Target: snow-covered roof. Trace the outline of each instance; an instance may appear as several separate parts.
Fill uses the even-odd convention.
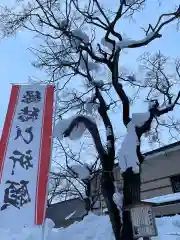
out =
[[[164,146],[151,151],[145,152],[144,155],[146,159],[152,158],[156,156],[160,155],[174,151],[180,150],[180,141],[178,141],[171,144],[167,145]]]
[[[157,156],[160,155],[166,154],[174,151],[180,150],[180,141],[177,141],[177,142],[167,145],[164,146],[159,148],[155,149],[154,150],[143,153],[144,157],[145,155],[145,160],[151,159],[152,157],[152,159]],[[120,165],[116,163],[115,166],[115,168]],[[101,170],[97,170],[98,173],[98,171],[101,172]]]
[[[178,193],[176,193],[164,195],[156,197],[150,199],[142,200],[145,202],[157,203],[157,204],[169,202],[173,201],[180,200],[180,192]]]
[[[78,198],[74,198],[74,199],[64,201],[56,203],[51,205],[47,208],[46,217],[52,219],[55,223],[57,228],[58,227],[64,227],[68,221],[77,221],[83,217],[81,216],[84,216],[86,212],[84,201]]]
[[[76,212],[77,211],[73,211],[73,212],[69,214],[69,215],[65,217],[65,220],[67,220],[71,218]]]

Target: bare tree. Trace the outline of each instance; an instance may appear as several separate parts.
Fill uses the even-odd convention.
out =
[[[98,200],[98,195],[94,196],[91,190],[91,179],[97,176],[100,165],[99,162],[99,157],[92,163],[87,164],[81,157],[81,151],[75,154],[70,147],[66,146],[59,142],[58,146],[61,150],[61,156],[57,156],[53,159],[54,169],[50,173],[50,184],[48,198],[48,205],[51,205],[53,201],[65,201],[74,198],[78,198],[85,202],[84,203],[87,215],[90,210],[91,211]],[[57,148],[57,144],[56,147]]]
[[[123,217],[123,222],[120,218],[119,211],[113,200],[113,195],[115,191],[114,186],[113,170],[115,158],[115,136],[112,122],[109,113],[115,106],[119,106],[120,101],[123,107],[123,123],[128,128],[129,124],[132,120],[130,116],[130,102],[128,97],[129,93],[124,88],[125,82],[138,88],[149,88],[147,95],[149,100],[153,91],[157,91],[159,95],[152,103],[149,109],[149,117],[142,126],[136,127],[135,131],[138,138],[138,142],[136,148],[140,166],[144,160],[140,150],[140,144],[142,135],[150,130],[153,119],[159,122],[158,118],[172,110],[178,102],[180,95],[179,91],[174,97],[171,91],[172,79],[163,76],[164,71],[160,66],[156,71],[156,67],[152,67],[147,76],[148,83],[139,83],[133,78],[128,76],[124,76],[119,69],[119,60],[121,52],[125,48],[136,48],[145,46],[155,40],[161,38],[162,34],[162,29],[168,24],[174,21],[178,22],[180,15],[180,8],[175,6],[175,10],[171,12],[165,13],[159,16],[155,25],[149,24],[144,32],[144,38],[138,40],[127,40],[116,29],[117,24],[125,18],[129,17],[132,18],[137,12],[141,13],[146,3],[146,0],[122,0],[118,2],[116,11],[105,8],[98,0],[89,0],[85,3],[77,0],[66,0],[62,3],[57,0],[35,0],[33,1],[17,1],[15,8],[1,7],[0,21],[1,19],[1,33],[3,37],[7,37],[17,32],[19,28],[24,28],[33,32],[44,41],[37,49],[31,49],[38,57],[38,62],[33,63],[37,67],[44,68],[49,75],[51,82],[60,81],[62,86],[59,90],[64,90],[73,80],[77,81],[75,88],[68,96],[68,100],[64,100],[61,95],[59,99],[61,106],[59,110],[59,115],[65,114],[70,111],[75,111],[81,113],[86,112],[87,102],[86,98],[90,97],[89,104],[95,106],[104,126],[106,134],[106,138],[103,143],[97,124],[89,118],[81,115],[74,118],[68,128],[63,132],[64,136],[70,136],[75,127],[82,122],[85,125],[92,137],[102,165],[102,178],[101,182],[103,195],[107,205],[112,226],[116,240],[123,239],[133,240],[132,229],[128,212],[124,210]],[[140,201],[140,173],[134,173],[131,166],[123,173],[124,185],[124,209],[130,204]],[[97,42],[95,33],[98,29],[102,31],[104,36],[100,44]],[[87,87],[82,89],[78,84],[77,76],[81,80],[85,81]],[[148,58],[145,57],[147,69],[152,63],[156,66],[156,61],[152,60],[148,63]],[[109,76],[102,83],[102,77],[98,71],[103,70],[104,77]],[[165,79],[165,83],[166,87],[162,90],[161,80]],[[111,94],[112,88],[117,93],[114,99]],[[157,57],[157,62],[161,63],[161,57]],[[161,109],[159,101],[165,105]],[[179,66],[177,62],[177,73],[179,73]]]

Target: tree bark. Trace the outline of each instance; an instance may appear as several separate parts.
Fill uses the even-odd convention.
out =
[[[123,204],[123,210],[124,208],[123,215],[123,224],[121,240],[134,240],[133,236],[131,219],[130,216],[130,212],[125,210],[129,205],[138,203],[139,201],[140,203],[140,188],[141,184],[140,173],[139,174],[135,174],[132,170],[132,168],[129,168],[122,174],[124,183],[123,192],[124,197]]]
[[[86,198],[84,198],[85,206],[87,212],[89,212],[91,209],[91,180],[89,179],[84,179],[83,181],[86,186],[85,192],[86,194]]]
[[[101,184],[102,188],[102,193],[104,197],[108,210],[111,223],[112,227],[115,237],[116,240],[120,240],[121,228],[122,224],[121,223],[119,212],[116,205],[113,200],[113,195],[115,190],[114,187],[114,180],[113,173],[111,172],[103,172],[102,176],[102,180]]]

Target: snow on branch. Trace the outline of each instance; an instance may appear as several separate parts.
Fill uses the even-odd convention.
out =
[[[76,115],[72,117],[67,119],[59,120],[57,124],[55,126],[53,132],[53,136],[61,140],[64,138],[62,137],[68,137],[72,140],[80,139],[85,131],[87,129],[90,133],[91,134],[97,150],[99,154],[101,160],[104,158],[105,150],[102,144],[98,129],[96,124],[92,118],[87,116],[80,115]]]
[[[73,48],[77,49],[81,43],[87,44],[89,43],[89,39],[88,35],[81,30],[82,29],[76,28],[78,29],[75,29],[71,31],[73,38],[71,43]]]
[[[80,29],[78,28],[72,31],[73,36],[80,38],[84,43],[88,44],[89,42],[89,36]]]
[[[105,84],[103,80],[94,80],[93,82],[94,86],[100,89],[102,89],[104,85]]]
[[[134,113],[133,112],[131,121],[135,126],[139,127],[143,126],[146,121],[150,118],[150,112],[148,111],[149,112],[141,113]]]
[[[101,39],[101,44],[107,48],[112,51],[114,47],[112,43],[107,41],[106,40],[104,37]]]
[[[148,33],[148,35],[144,38],[140,40],[136,40],[124,39],[123,40],[118,42],[117,45],[117,47],[121,48],[119,49],[130,48],[134,48],[140,46],[142,46],[142,44],[147,43],[148,43],[153,40],[153,39],[159,37],[160,39],[161,35],[159,34],[156,33],[158,32],[150,32],[152,33]]]
[[[69,167],[69,171],[72,171],[72,175],[73,173],[77,174],[78,178],[82,180],[89,179],[90,177],[90,171],[87,165],[85,164],[83,164],[79,165],[81,164],[77,164],[75,165],[71,165],[73,166]]]
[[[174,108],[178,102],[180,98],[180,91],[179,91],[174,101],[166,106],[166,107],[159,106],[159,102],[156,100],[154,100],[154,104],[156,104],[156,106],[154,108],[152,107],[151,106],[153,103],[150,105],[151,109],[152,113],[154,116],[155,117],[160,117],[162,115],[174,110]]]
[[[129,109],[127,113],[127,114],[126,113],[124,109],[129,107],[129,103],[127,101],[127,107],[126,104],[126,99],[127,97],[123,91],[121,87],[119,92],[123,103],[123,114],[128,116],[124,116],[124,118],[128,118],[127,124],[125,124],[127,127],[127,133],[123,141],[120,149],[118,152],[119,165],[121,169],[122,172],[125,172],[128,168],[132,168],[132,169],[134,173],[138,173],[139,171],[139,165],[141,162],[140,156],[138,156],[138,151],[136,150],[140,148],[140,143],[138,137],[139,136],[141,136],[141,135],[149,130],[153,119],[154,118],[158,117],[173,110],[178,101],[180,97],[180,91],[178,94],[174,101],[174,102],[163,108],[159,107],[159,104],[157,100],[155,100],[151,101],[151,105],[149,107],[149,111],[146,113],[140,113],[132,114],[132,119],[129,118]]]
[[[116,48],[122,49],[125,48],[133,48],[140,47],[144,46],[148,44],[152,41],[157,38],[161,38],[162,36],[160,33],[163,27],[172,22],[180,17],[180,4],[175,11],[170,13],[167,13],[160,15],[155,26],[153,27],[150,23],[146,33],[146,37],[138,41],[135,40],[123,39],[122,38],[121,34],[120,34],[114,30],[115,25],[118,19],[119,20],[121,17],[121,7],[117,12],[117,14],[115,18],[111,24],[111,29],[110,27],[106,35],[108,37],[110,33],[115,37],[116,37],[120,40],[119,41],[116,45]],[[131,6],[137,3],[138,5],[138,1],[136,0],[121,0],[121,6],[124,4],[128,6]],[[167,18],[166,19],[166,20],[163,19]]]
[[[123,213],[123,194],[119,193],[121,192],[116,191],[113,195],[113,200],[119,210],[121,219],[122,219]]]
[[[86,106],[85,106],[88,113],[91,114],[93,113],[93,109],[94,103],[90,100],[88,99],[86,103]]]
[[[94,109],[94,111],[98,110],[99,106],[100,108],[100,104],[95,101],[91,98],[88,98],[86,101],[86,105],[85,106],[88,114],[92,114]]]
[[[138,47],[138,46],[143,44],[144,43],[149,42],[155,38],[159,37],[160,39],[161,35],[159,34],[156,33],[158,32],[150,32],[152,33],[148,33],[147,36],[140,40],[134,40],[127,38],[129,39],[123,38],[122,40],[117,42],[115,47],[116,49],[121,48],[119,49],[129,48],[133,48]],[[113,51],[114,47],[112,43],[107,41],[106,40],[104,37],[101,40],[101,44],[110,50]]]
[[[93,71],[98,72],[100,69],[100,65],[89,60],[88,59],[88,54],[86,53],[87,54],[82,54],[82,56],[80,58],[80,65],[81,69],[85,71],[87,70],[91,71],[95,70]]]
[[[69,127],[73,121],[75,118],[76,120],[77,115],[74,116],[66,119],[60,119],[56,125],[55,126],[53,136],[59,138],[57,139],[62,140],[66,131]],[[79,122],[73,129],[69,135],[69,139],[72,140],[77,140],[81,138],[84,133],[86,129],[85,125],[83,123]]]
[[[131,5],[137,2],[137,0],[123,0],[121,1],[125,1],[126,5]]]
[[[121,145],[121,147],[118,153],[119,167],[120,165],[121,172],[125,172],[128,168],[132,168],[133,172],[135,173],[139,173],[139,160],[137,154],[137,146],[140,144],[138,138],[136,131],[136,127],[140,127],[144,125],[145,122],[149,120],[150,116],[150,112],[146,112],[148,113],[140,113],[132,114],[132,118],[130,122],[128,123],[127,128],[127,133]]]

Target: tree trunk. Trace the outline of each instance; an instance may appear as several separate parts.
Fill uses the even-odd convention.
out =
[[[140,189],[141,183],[140,174],[134,174],[132,170],[132,168],[128,168],[123,174],[123,182],[124,180],[123,193],[124,197],[123,204],[124,211],[123,212],[123,224],[121,240],[134,240],[133,236],[131,220],[129,211],[125,211],[126,207],[128,207],[128,205],[134,204],[140,202]]]
[[[85,197],[87,198],[84,198],[85,208],[87,212],[88,213],[91,209],[91,201],[89,197]]]
[[[91,180],[89,179],[83,179],[85,180],[81,180],[83,181],[85,185],[85,189],[86,197],[84,199],[86,211],[89,212],[91,209]]]
[[[122,224],[121,223],[119,212],[116,205],[113,200],[113,195],[115,190],[114,187],[114,180],[113,173],[109,172],[104,172],[102,175],[102,184],[101,182],[102,188],[102,193],[104,197],[108,210],[109,215],[112,227],[115,237],[116,240],[120,240],[120,236],[121,228]]]

